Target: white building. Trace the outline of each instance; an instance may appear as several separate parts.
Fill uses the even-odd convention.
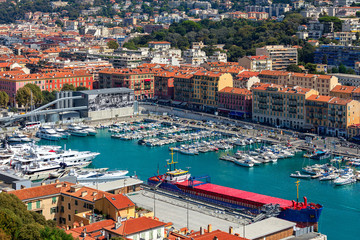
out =
[[[221,51],[218,51],[214,52],[214,55],[208,57],[208,62],[227,62],[227,57],[226,53],[220,52]]]
[[[194,66],[198,66],[203,63],[207,61],[207,57],[205,52],[199,49],[190,49],[183,52],[183,58],[185,63],[190,64]]]

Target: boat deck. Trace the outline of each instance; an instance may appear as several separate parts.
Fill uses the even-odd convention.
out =
[[[222,186],[209,183],[205,183],[193,188],[196,189],[211,193],[215,195],[224,195],[229,197],[233,199],[239,199],[244,200],[255,205],[260,206],[267,204],[279,204],[281,208],[286,208],[292,206],[292,201],[275,197],[245,191],[227,187]],[[190,181],[186,181],[175,184],[186,187],[190,186]],[[197,181],[193,181],[193,185],[200,184],[203,182]]]

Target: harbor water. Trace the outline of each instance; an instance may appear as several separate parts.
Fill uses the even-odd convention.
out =
[[[296,200],[296,179],[289,177],[290,174],[310,164],[320,163],[319,161],[302,158],[302,153],[298,153],[294,158],[279,159],[277,163],[269,163],[251,168],[240,167],[230,162],[219,160],[219,156],[239,150],[244,150],[250,147],[239,147],[229,152],[224,151],[201,153],[196,156],[191,156],[174,153],[174,160],[178,162],[177,167],[184,169],[188,167],[193,176],[210,175],[212,183],[239,189],[291,200]],[[131,175],[136,174],[141,180],[146,181],[148,177],[155,175],[159,169],[160,174],[166,171],[166,160],[171,158],[168,146],[150,147],[138,145],[136,141],[127,141],[111,138],[108,130],[98,130],[98,135],[86,137],[71,137],[67,140],[56,142],[41,140],[40,144],[66,146],[66,149],[83,150],[88,150],[102,153],[94,159],[92,166],[98,168],[103,168],[128,170]],[[348,186],[336,187],[330,182],[321,182],[316,179],[300,181],[300,197],[306,196],[309,202],[320,203],[324,208],[319,224],[319,231],[327,235],[329,239],[359,239],[360,229],[356,227],[359,222],[360,209],[359,205],[360,197],[360,184],[356,183]]]

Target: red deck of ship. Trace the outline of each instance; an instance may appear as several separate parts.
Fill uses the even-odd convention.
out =
[[[292,205],[292,201],[284,199],[269,196],[241,190],[231,188],[217,185],[209,183],[206,183],[201,185],[194,187],[196,189],[211,193],[215,195],[223,195],[231,197],[231,198],[235,198],[244,200],[255,205],[261,206],[267,204],[279,204],[281,208],[285,208],[293,206]],[[189,184],[188,180],[183,182],[177,183],[177,185],[186,186],[190,185]],[[197,181],[193,181],[194,186],[195,185],[202,182]]]

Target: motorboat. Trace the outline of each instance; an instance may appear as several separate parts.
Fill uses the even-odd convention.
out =
[[[83,131],[88,132],[86,133],[90,136],[95,136],[97,133],[96,129],[85,125],[81,125],[79,126]]]
[[[252,161],[248,160],[242,160],[236,159],[234,162],[235,164],[246,167],[253,167],[254,165],[254,163]]]
[[[70,135],[68,132],[67,133],[65,129],[60,128],[56,128],[55,131],[60,135],[62,139],[67,139],[71,136]]]
[[[341,175],[337,178],[334,180],[334,184],[337,186],[347,185],[353,183],[357,182],[356,181],[356,178],[354,174],[350,173],[342,175]]]
[[[323,176],[319,178],[319,181],[329,181],[334,180],[340,175],[333,173],[326,173],[324,174],[323,175]]]
[[[60,140],[62,138],[60,134],[59,134],[53,129],[49,126],[41,126],[36,134],[36,137],[47,140],[56,141]]]
[[[76,136],[83,137],[88,136],[88,132],[84,130],[80,127],[76,125],[72,124],[68,127],[68,131],[71,135]]]
[[[305,179],[310,179],[311,177],[311,175],[303,174],[302,175],[299,171],[295,171],[297,172],[290,174],[290,177],[294,178]]]
[[[125,175],[129,173],[128,172],[127,170],[104,171],[88,170],[82,170],[76,171],[72,169],[69,174],[71,176],[76,176],[77,180],[79,183],[83,183],[90,182],[90,183],[97,182],[106,182],[113,181],[125,178],[128,177]]]
[[[236,161],[236,158],[228,155],[224,155],[219,158],[221,160],[233,162]]]

